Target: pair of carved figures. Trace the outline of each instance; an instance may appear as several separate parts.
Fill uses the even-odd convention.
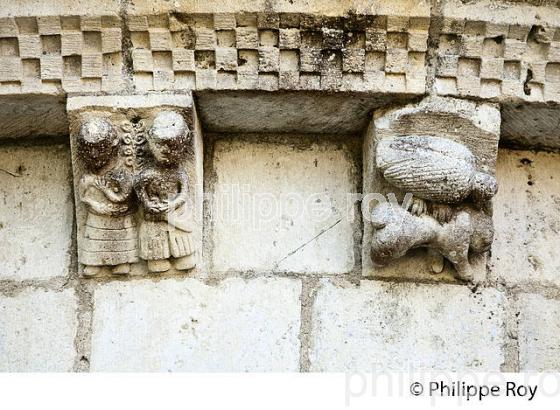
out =
[[[428,248],[433,273],[440,273],[443,269],[445,258],[453,264],[459,277],[464,280],[474,280],[469,260],[469,254],[480,254],[490,249],[493,237],[491,200],[498,190],[495,176],[477,170],[475,156],[466,146],[446,138],[435,136],[409,135],[382,139],[376,145],[376,168],[386,183],[399,190],[413,195],[411,202],[404,207],[389,203],[381,203],[372,211],[372,223],[374,230],[372,240],[371,257],[376,264],[385,265],[391,260],[402,256],[410,249],[421,247]]]
[[[178,270],[192,269],[196,263],[192,232],[180,216],[186,207],[188,184],[187,175],[181,164],[188,153],[188,147],[193,137],[184,116],[174,111],[160,111],[148,128],[142,119],[123,123],[118,130],[107,118],[100,116],[88,118],[80,126],[76,136],[77,152],[85,170],[78,186],[80,200],[86,205],[87,213],[79,260],[84,266],[83,274],[87,276],[97,275],[105,266],[109,266],[113,274],[128,274],[131,270],[131,264],[138,262],[140,258],[146,261],[149,272],[165,272],[173,267]]]

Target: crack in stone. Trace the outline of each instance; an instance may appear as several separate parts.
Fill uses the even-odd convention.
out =
[[[282,262],[315,240],[330,230],[335,226],[343,220],[341,218],[334,223],[328,227],[322,230],[316,235],[312,238],[295,249],[287,254],[286,256],[277,261],[274,265],[274,269],[276,269],[281,262]]]

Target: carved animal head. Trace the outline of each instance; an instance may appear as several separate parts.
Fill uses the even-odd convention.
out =
[[[479,203],[483,203],[489,200],[497,193],[498,187],[496,179],[492,176],[488,174],[480,172],[476,172],[474,175],[472,185],[472,196],[475,201]]]
[[[436,235],[437,223],[432,217],[418,217],[411,214],[397,204],[386,203],[382,203],[373,210],[371,216],[371,220],[374,231],[372,236],[371,257],[372,261],[379,265],[384,265],[395,259],[402,257],[411,249],[427,243]]]
[[[176,112],[172,111],[161,111],[155,118],[153,124],[148,133],[148,145],[155,161],[159,164],[166,167],[173,167],[178,165],[177,163],[183,158],[191,137],[188,125],[183,116]]]
[[[98,170],[107,164],[116,154],[119,138],[116,130],[108,120],[103,118],[92,118],[85,121],[80,127],[77,136],[77,148],[79,157],[89,169],[94,171]]]

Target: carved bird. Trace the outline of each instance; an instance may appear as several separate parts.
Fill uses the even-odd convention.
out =
[[[463,145],[448,139],[432,136],[402,136],[400,137],[382,139],[378,144],[376,150],[376,165],[386,181],[405,192],[414,194],[411,212],[418,215],[428,212],[426,201],[431,202],[433,215],[441,222],[448,222],[452,215],[451,208],[445,205],[458,204],[470,196],[480,208],[497,193],[497,183],[493,176],[482,172],[478,172],[476,168],[475,157],[469,149]]]

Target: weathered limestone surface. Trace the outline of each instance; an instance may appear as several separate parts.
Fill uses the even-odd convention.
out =
[[[238,270],[344,273],[354,269],[354,236],[360,225],[347,216],[353,211],[352,200],[347,195],[357,191],[357,171],[351,149],[345,143],[300,139],[296,137],[284,144],[280,140],[265,142],[224,139],[216,141],[213,153],[213,170],[215,177],[213,195],[215,203],[210,227],[213,249],[213,268],[218,271]]]
[[[116,92],[124,87],[123,67],[121,54],[122,46],[121,22],[117,15],[99,14],[103,8],[87,15],[69,15],[67,9],[63,13],[44,16],[34,14],[24,17],[0,17],[0,94],[62,94],[72,92]]]
[[[95,371],[273,371],[297,371],[299,367],[299,348],[300,308],[298,303],[301,287],[299,280],[275,278],[262,278],[246,281],[238,278],[225,280],[214,286],[209,286],[193,279],[152,281],[116,282],[98,286],[95,291],[91,369]]]
[[[522,294],[518,296],[517,306],[519,327],[518,331],[520,371],[557,371],[560,367],[560,357],[559,353],[560,347],[560,301],[546,298],[537,294]]]
[[[114,274],[170,273],[191,270],[200,263],[202,231],[202,137],[193,102],[192,94],[171,95],[72,97],[68,102],[72,148],[78,231],[78,257],[84,275],[91,276],[108,273],[106,267]]]
[[[72,371],[75,353],[74,340],[77,329],[76,299],[73,290],[53,291],[28,289],[13,296],[0,296],[0,371],[7,372],[51,372]]]
[[[33,279],[43,279],[68,275],[71,252],[73,214],[69,147],[61,145],[49,145],[36,147],[0,146],[0,279],[24,280]]]
[[[499,371],[504,358],[501,348],[505,338],[504,323],[504,296],[497,290],[488,288],[472,293],[466,286],[444,285],[395,284],[365,280],[357,287],[350,285],[337,286],[324,280],[314,303],[310,358],[312,371],[333,371],[412,370],[428,369],[456,371],[466,370]]]
[[[5,0],[0,7],[0,138],[42,137],[38,140],[0,142],[0,371],[224,371],[521,370],[560,370],[560,326],[560,154],[502,149],[496,161],[497,146],[559,149],[560,75],[560,0],[234,0],[56,0]],[[408,235],[376,236],[369,219],[356,213],[358,193],[413,192],[418,198],[394,232]],[[466,262],[464,254],[476,247],[479,256],[470,260],[478,286],[466,285],[441,255],[458,267]],[[190,207],[189,220],[169,222],[163,214],[174,194]],[[380,263],[399,254],[383,251],[429,245],[439,255],[416,249],[382,269],[371,262],[374,241]],[[84,248],[105,258],[98,278],[83,278]],[[376,233],[407,211],[378,207]],[[459,223],[453,218],[466,209],[480,213],[484,207],[484,224]],[[70,148],[44,137],[68,137],[76,154],[79,134],[89,155],[70,157]],[[132,268],[114,256],[124,250],[139,258]],[[494,176],[501,187],[493,201],[494,241],[490,240]],[[192,127],[194,144],[185,143],[185,123]],[[189,179],[187,200],[182,196],[186,173]],[[86,214],[99,205],[89,223]],[[494,245],[488,260],[486,242]],[[83,185],[95,193],[83,196]],[[104,164],[102,150],[112,155]]]
[[[425,58],[427,47],[429,17],[424,16],[350,15],[323,16],[309,13],[291,14],[270,12],[234,14],[230,12],[221,14],[195,14],[163,15],[156,19],[146,16],[129,17],[128,26],[131,33],[134,84],[137,90],[161,90],[194,88],[198,89],[267,90],[308,90],[422,93],[425,88]]]
[[[101,11],[106,14],[115,16],[119,14],[121,1],[119,0],[97,0],[93,1],[87,0],[58,0],[50,2],[46,2],[39,0],[14,0],[5,3],[0,11],[0,17],[22,17],[39,16],[43,17],[48,16],[78,16],[82,15],[87,16],[92,16],[97,15]]]
[[[496,228],[496,234],[492,250],[491,266],[491,277],[510,284],[521,284],[560,285],[560,261],[558,257],[560,242],[560,155],[551,153],[536,153],[528,151],[519,151],[501,150],[498,157],[497,176],[501,186],[495,200],[494,215],[494,224]]]
[[[560,10],[555,7],[535,7],[530,5],[502,6],[490,0],[464,3],[459,0],[448,0],[442,5],[443,22],[439,38],[438,59],[436,83],[437,92],[442,95],[473,96],[504,101],[560,101]]]
[[[363,193],[364,231],[362,254],[362,266],[364,276],[397,277],[410,277],[448,281],[455,275],[465,279],[471,275],[475,281],[484,280],[485,274],[483,249],[474,249],[479,237],[491,244],[491,206],[489,200],[495,191],[494,177],[500,122],[500,113],[496,105],[439,97],[429,97],[418,103],[392,109],[377,111],[364,137]],[[444,267],[441,259],[436,263],[440,269],[434,269],[430,258],[422,257],[422,250],[413,250],[406,256],[398,258],[386,267],[381,267],[417,243],[434,250],[450,261],[454,258],[448,255],[460,255],[467,246],[472,265],[458,259],[453,262],[456,268]],[[478,191],[482,186],[472,185],[479,175],[490,182],[483,184],[485,192],[489,184],[494,186],[483,198],[477,199]],[[400,217],[386,209],[391,195],[399,202],[393,211],[398,211],[408,218],[403,225]],[[407,194],[414,195],[406,213],[400,208]],[[450,247],[459,235],[465,236],[464,240]],[[425,240],[424,236],[435,236],[434,240]],[[390,218],[397,218],[393,223],[386,223]],[[395,235],[388,237],[388,232],[395,231]],[[455,199],[450,197],[460,195]]]
[[[304,13],[311,11],[329,16],[336,15],[341,15],[352,12],[358,14],[367,13],[407,15],[429,16],[430,12],[429,4],[412,0],[406,0],[397,2],[389,0],[361,0],[349,1],[327,0],[238,0],[228,3],[218,0],[179,0],[172,3],[165,0],[137,0],[128,5],[127,10],[130,15],[142,15],[159,12],[199,13],[264,12]]]
[[[18,139],[26,137],[47,137],[58,136],[60,137],[68,135],[68,125],[66,111],[66,100],[63,96],[53,97],[52,96],[36,95],[30,96],[22,95],[16,96],[0,96],[0,123],[2,127],[0,131],[0,138]]]

